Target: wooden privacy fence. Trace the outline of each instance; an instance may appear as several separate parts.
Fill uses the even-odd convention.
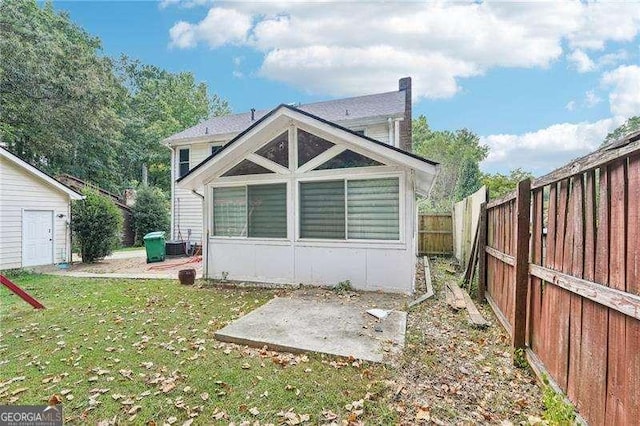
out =
[[[429,255],[451,255],[453,252],[453,230],[451,213],[445,214],[419,214],[419,221],[418,250],[420,256]]]
[[[483,206],[481,214],[486,214],[486,227],[480,230],[479,297],[485,297],[511,336],[515,348],[523,348],[534,369],[544,371],[576,406],[581,416],[591,424],[637,424],[640,411],[640,131],[608,148],[598,151],[532,182],[520,182],[516,193]]]
[[[476,233],[478,226],[480,208],[482,203],[487,201],[488,194],[486,186],[482,186],[479,190],[459,202],[455,203],[453,207],[454,233],[454,255],[461,265],[466,266],[473,252],[474,247],[476,243]]]

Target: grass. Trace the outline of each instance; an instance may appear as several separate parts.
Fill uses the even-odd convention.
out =
[[[300,419],[313,423],[327,423],[334,418],[386,424],[396,421],[384,398],[390,373],[385,367],[319,355],[297,356],[241,347],[214,341],[214,332],[232,320],[268,301],[278,290],[183,287],[170,280],[127,280],[87,279],[21,274],[11,278],[48,308],[38,312],[4,288],[0,287],[0,404],[44,404],[53,394],[61,397],[67,421],[79,423],[113,420],[118,423],[174,422],[179,425],[193,417],[194,424],[204,424],[252,421],[295,424]]]

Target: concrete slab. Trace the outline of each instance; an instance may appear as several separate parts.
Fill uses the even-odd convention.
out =
[[[355,358],[375,362],[385,362],[386,354],[401,351],[404,345],[407,313],[394,310],[384,320],[378,320],[365,312],[367,308],[354,304],[328,300],[319,301],[302,298],[277,297],[215,333],[215,337],[222,341],[257,347],[267,346],[271,349],[292,352],[305,352],[310,351]]]

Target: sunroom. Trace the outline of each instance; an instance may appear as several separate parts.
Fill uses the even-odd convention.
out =
[[[262,118],[180,179],[176,185],[199,193],[203,198],[204,276],[209,278],[290,284],[331,285],[348,280],[354,288],[409,293],[413,291],[417,243],[417,223],[416,194],[428,195],[438,168],[435,163],[351,131],[289,106],[281,105]]]

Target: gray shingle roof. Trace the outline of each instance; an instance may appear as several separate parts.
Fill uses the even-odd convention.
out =
[[[388,116],[396,116],[404,114],[405,104],[405,95],[404,90],[384,93],[312,103],[298,106],[296,108],[332,122],[341,123],[352,120],[364,119],[369,117]],[[168,137],[165,141],[170,142],[193,138],[241,132],[268,113],[271,110],[260,110],[255,112],[254,121],[251,120],[251,113],[247,112],[208,119],[192,127]]]

